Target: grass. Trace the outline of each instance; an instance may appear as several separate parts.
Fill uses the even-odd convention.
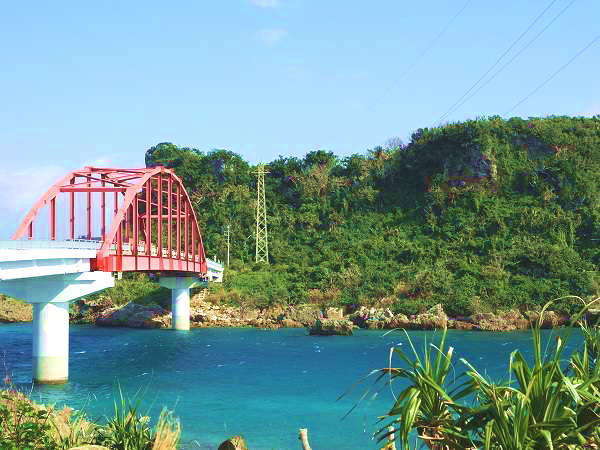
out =
[[[132,402],[125,398],[120,388],[118,399],[114,403],[114,411],[112,416],[107,418],[106,424],[99,424],[89,421],[83,412],[74,412],[68,408],[57,410],[51,407],[36,404],[21,392],[10,388],[0,391],[0,449],[7,450],[40,449],[51,450],[65,450],[84,445],[99,445],[117,450],[172,450],[177,448],[181,431],[180,422],[166,409],[162,411],[155,426],[151,427],[151,418],[139,413],[139,401]]]

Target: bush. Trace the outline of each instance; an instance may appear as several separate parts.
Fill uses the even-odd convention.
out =
[[[120,306],[130,302],[145,305],[157,304],[165,308],[170,309],[170,293],[169,289],[163,288],[149,278],[146,273],[124,273],[122,279],[115,281],[115,286],[88,297],[93,298],[101,297],[109,299],[115,306]]]
[[[0,391],[0,448],[10,450],[19,450],[28,448],[45,449],[53,449],[58,448],[56,443],[52,438],[51,434],[52,430],[52,420],[50,411],[37,407],[22,394],[15,391]]]
[[[58,411],[53,408],[35,404],[23,394],[13,389],[0,390],[0,448],[8,450],[38,449],[49,450],[67,449],[85,445],[100,445],[119,450],[176,450],[181,430],[179,423],[170,412],[163,410],[154,429],[150,424],[150,418],[139,414],[138,406],[125,399],[119,390],[119,402],[115,402],[114,416],[107,419],[107,423],[103,425],[89,422],[82,412],[74,413],[68,408]]]

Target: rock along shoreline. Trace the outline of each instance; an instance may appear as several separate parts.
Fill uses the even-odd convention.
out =
[[[389,308],[361,307],[350,313],[345,313],[342,308],[327,308],[322,311],[317,305],[305,304],[293,306],[275,306],[263,309],[217,305],[198,299],[192,299],[191,310],[191,324],[192,328],[215,327],[253,327],[265,329],[292,328],[309,328],[312,334],[351,334],[352,327],[373,330],[397,329],[418,330],[449,329],[483,331],[506,331],[525,330],[538,321],[540,313],[535,311],[522,312],[515,310],[492,313],[481,313],[466,317],[448,317],[440,304],[423,313],[414,315],[394,314]],[[169,328],[171,324],[170,312],[158,305],[142,305],[131,303],[116,308],[104,299],[94,301],[81,300],[75,304],[71,316],[72,323],[85,323],[108,327],[153,328]],[[568,325],[570,320],[568,315],[546,310],[542,319],[542,328],[554,328]],[[339,329],[341,333],[336,333],[334,329]]]
[[[416,330],[450,329],[480,331],[512,331],[529,329],[539,318],[540,312],[511,310],[492,313],[480,313],[462,317],[448,317],[441,305],[437,305],[425,312],[414,315],[395,314],[388,308],[367,307],[362,306],[349,313],[341,308],[326,308],[322,311],[317,305],[303,304],[292,306],[275,306],[263,309],[214,304],[194,297],[191,304],[191,324],[192,328],[215,327],[252,327],[264,329],[293,328],[308,328],[312,334],[328,335],[333,334],[351,335],[352,328],[379,330],[399,329]],[[131,302],[121,306],[116,306],[105,297],[93,300],[83,299],[74,303],[71,309],[71,323],[91,324],[107,327],[151,328],[171,328],[170,311],[156,304],[144,305]],[[4,308],[0,308],[0,322],[24,322],[31,321],[31,306],[24,303],[9,299]],[[542,328],[554,328],[568,325],[571,319],[568,315],[553,311],[546,311],[542,320]],[[594,311],[591,316],[600,316]]]

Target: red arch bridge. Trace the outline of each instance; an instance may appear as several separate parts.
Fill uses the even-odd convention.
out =
[[[206,258],[201,231],[189,197],[180,178],[170,169],[159,166],[154,168],[126,169],[87,167],[69,173],[51,187],[31,208],[10,241],[0,241],[0,293],[33,303],[33,380],[43,383],[60,383],[68,380],[69,324],[69,302],[114,285],[114,274],[125,272],[147,272],[157,276],[161,285],[172,290],[172,323],[175,330],[189,330],[190,298],[189,291],[191,287],[205,286],[208,281],[222,282],[223,265]]]

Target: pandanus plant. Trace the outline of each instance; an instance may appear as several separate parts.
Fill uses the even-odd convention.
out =
[[[451,375],[453,368],[453,348],[446,346],[447,331],[443,330],[437,344],[426,342],[422,351],[418,353],[407,334],[411,355],[399,348],[394,348],[391,354],[400,358],[405,366],[397,367],[389,367],[378,370],[378,380],[386,379],[390,383],[401,379],[409,384],[395,398],[393,406],[381,419],[382,427],[375,433],[381,443],[394,432],[403,447],[409,449],[411,432],[415,432],[423,445],[433,450],[467,449],[514,450],[598,448],[600,424],[600,366],[597,362],[600,346],[600,331],[597,326],[590,326],[582,318],[589,307],[600,299],[586,305],[573,319],[573,324],[580,323],[584,339],[582,348],[565,359],[565,346],[573,329],[556,338],[550,350],[545,352],[542,347],[541,322],[550,303],[544,306],[537,322],[532,325],[533,361],[529,362],[519,350],[512,352],[509,363],[509,379],[507,383],[496,383],[486,378],[468,361],[460,359],[466,366],[465,381],[461,383]]]
[[[600,423],[597,413],[582,415],[583,411],[592,412],[596,409],[600,398],[592,385],[598,382],[598,377],[593,375],[584,379],[571,376],[565,372],[570,368],[565,366],[562,356],[564,352],[566,340],[557,336],[553,351],[547,355],[543,355],[540,329],[536,326],[532,329],[534,362],[530,364],[519,350],[515,351],[511,354],[509,368],[512,378],[507,385],[498,385],[486,379],[469,363],[463,360],[468,368],[467,374],[471,380],[472,388],[477,396],[477,407],[465,409],[460,420],[466,431],[471,431],[479,438],[478,443],[486,449],[521,450],[527,449],[580,448],[589,443],[591,434]]]
[[[446,347],[446,331],[444,330],[439,341],[436,343],[424,341],[422,352],[418,352],[407,333],[407,338],[411,351],[410,355],[400,347],[394,347],[391,353],[405,363],[406,367],[380,369],[378,380],[388,377],[390,383],[401,378],[410,384],[396,396],[394,404],[388,413],[380,419],[384,426],[375,434],[380,441],[384,441],[392,434],[397,434],[403,446],[410,449],[409,442],[411,431],[416,430],[420,439],[431,449],[440,450],[455,448],[466,449],[473,448],[473,443],[468,435],[461,429],[459,421],[461,407],[458,401],[471,394],[472,388],[464,385],[450,392],[448,387],[455,382],[452,376],[453,347]]]
[[[597,322],[591,326],[587,321],[583,320],[580,325],[584,340],[583,348],[572,355],[570,361],[570,368],[574,382],[586,387],[588,390],[593,392],[595,400],[600,396],[600,365],[597,358],[600,356],[600,328]],[[600,402],[590,402],[586,408],[581,408],[578,412],[578,423],[582,425],[592,421],[596,421],[600,415]],[[589,434],[590,435],[589,442],[595,442],[597,449],[600,443],[600,428],[596,425]]]

